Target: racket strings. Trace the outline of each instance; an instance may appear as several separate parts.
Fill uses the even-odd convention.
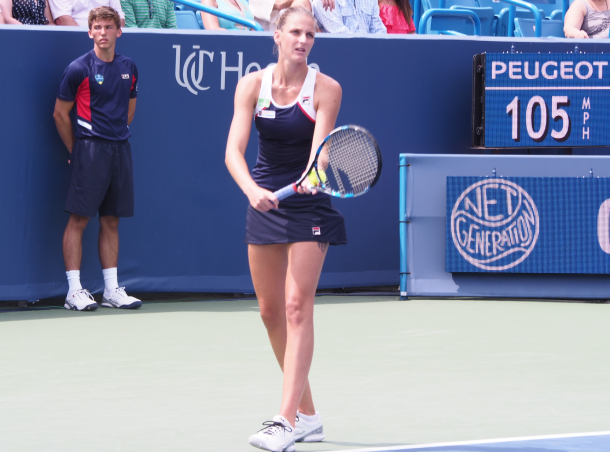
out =
[[[351,193],[358,194],[368,190],[377,174],[379,164],[376,147],[367,134],[353,129],[347,129],[334,134],[328,144],[328,158],[330,167],[336,187],[331,187],[343,195]]]

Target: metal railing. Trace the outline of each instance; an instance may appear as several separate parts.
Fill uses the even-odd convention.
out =
[[[542,29],[542,18],[539,9],[532,4],[524,1],[518,0],[499,0],[502,2],[510,4],[509,9],[508,27],[507,34],[510,38],[514,36],[515,19],[516,7],[518,6],[522,8],[530,10],[533,14],[535,19],[535,37],[541,37]]]
[[[187,0],[171,0],[177,3],[182,4],[191,8],[208,13],[227,20],[240,24],[257,31],[264,31],[262,27],[257,23],[243,18],[230,15],[220,11],[216,8],[211,7],[207,6]]]

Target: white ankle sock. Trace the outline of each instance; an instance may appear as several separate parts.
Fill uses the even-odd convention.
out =
[[[105,285],[104,295],[109,295],[118,287],[117,268],[115,267],[113,268],[103,269],[103,274]]]
[[[77,270],[66,271],[67,278],[69,285],[69,293],[76,290],[82,289],[82,286],[80,282],[80,272],[81,271]]]
[[[309,416],[299,412],[298,415],[301,418],[306,421],[313,421],[317,419],[318,415],[317,411],[315,415],[313,415]]]

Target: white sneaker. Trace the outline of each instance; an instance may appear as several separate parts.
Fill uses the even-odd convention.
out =
[[[68,293],[64,305],[65,309],[73,310],[78,311],[93,311],[97,309],[98,305],[95,301],[92,295],[85,289],[79,289]]]
[[[250,436],[249,440],[249,444],[257,448],[274,452],[291,452],[295,451],[294,431],[289,422],[282,416],[277,416],[273,417],[273,421],[268,421],[262,424],[267,426],[255,434]]]
[[[106,307],[112,308],[129,309],[135,309],[140,308],[142,304],[141,300],[131,296],[127,295],[124,287],[116,287],[108,298],[104,292],[102,300],[101,306]]]
[[[305,416],[297,411],[297,414],[295,428],[295,442],[320,442],[324,440],[325,436],[323,431],[323,427],[320,414],[316,412],[315,416]]]

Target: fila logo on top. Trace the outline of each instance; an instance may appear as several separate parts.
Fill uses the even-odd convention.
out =
[[[236,72],[238,82],[243,76],[251,72],[260,71],[262,67],[258,62],[250,62],[244,69],[244,52],[237,52],[237,57],[227,56],[227,52],[220,52],[220,65],[218,59],[214,63],[215,51],[201,50],[199,45],[192,45],[193,50],[183,61],[181,45],[173,45],[175,52],[175,77],[179,86],[183,87],[196,96],[199,91],[205,91],[210,89],[210,86],[203,86],[204,68],[204,63],[206,58],[214,65],[220,69],[220,89],[225,91],[226,81],[226,76],[228,72]],[[312,63],[309,66],[319,71],[319,67]],[[228,64],[237,64],[232,67]]]
[[[515,267],[528,257],[536,245],[539,234],[540,222],[537,208],[529,194],[517,184],[503,179],[488,179],[476,183],[467,188],[456,201],[451,214],[451,233],[454,244],[460,253],[469,263],[483,270],[501,271]]]

